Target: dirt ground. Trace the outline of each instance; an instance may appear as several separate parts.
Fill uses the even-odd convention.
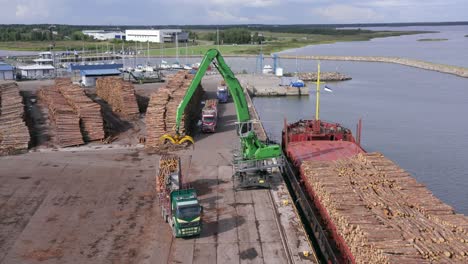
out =
[[[234,127],[236,119],[234,106],[232,102],[219,106],[220,118],[217,134],[197,134],[195,148],[180,152],[184,177],[197,191],[204,209],[202,234],[198,237],[189,239],[174,239],[169,226],[162,221],[154,185],[159,156],[147,154],[140,145],[135,144],[138,133],[129,133],[110,145],[95,144],[67,149],[38,148],[24,155],[0,157],[0,264],[21,263],[254,263],[289,263],[293,254],[296,263],[313,263],[313,258],[298,258],[299,254],[306,245],[304,241],[292,236],[291,250],[285,245],[284,235],[291,236],[300,229],[280,225],[277,220],[279,214],[276,209],[282,202],[272,200],[268,190],[235,191],[233,187],[231,162],[233,151],[239,143]],[[207,97],[215,97],[216,78],[210,78],[203,83]],[[138,93],[144,96],[161,85],[146,85],[136,87]],[[283,213],[286,223],[297,226],[298,220],[296,215]],[[281,181],[277,174],[272,188],[278,190]],[[35,89],[33,83],[29,84],[24,90]]]

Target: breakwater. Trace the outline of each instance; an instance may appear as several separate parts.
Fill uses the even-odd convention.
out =
[[[284,59],[290,59],[313,60],[324,60],[347,61],[377,62],[389,63],[393,63],[413,67],[428,70],[451,74],[466,78],[468,78],[468,68],[460,67],[456,66],[433,63],[419,60],[404,58],[397,57],[375,56],[298,56],[280,55],[279,58]]]

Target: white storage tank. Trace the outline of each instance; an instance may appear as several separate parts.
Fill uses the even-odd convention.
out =
[[[275,73],[275,75],[279,77],[283,76],[283,68],[277,67]]]

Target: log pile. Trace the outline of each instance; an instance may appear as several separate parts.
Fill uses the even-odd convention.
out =
[[[139,110],[136,98],[134,86],[129,82],[127,82],[122,79],[118,77],[106,77],[104,78],[98,78],[96,82],[96,94],[100,97],[105,101],[111,106],[113,111],[120,114],[123,118],[133,119],[139,117]]]
[[[145,146],[148,148],[158,148],[162,146],[160,138],[165,134],[174,134],[174,130],[176,122],[176,112],[178,106],[184,97],[187,90],[194,76],[184,71],[180,71],[170,79],[169,79],[166,86],[161,88],[155,93],[151,95],[146,114],[146,142]],[[182,134],[191,135],[195,132],[196,121],[200,119],[200,104],[203,94],[203,90],[200,86],[195,92],[187,105],[183,115],[179,132]]]
[[[6,83],[0,85],[0,155],[8,155],[23,152],[27,150],[30,139],[29,131],[23,119],[24,111],[23,99],[19,93],[19,89],[16,83]]]
[[[430,191],[414,179],[406,172],[379,153],[360,154],[353,158],[332,162],[304,161],[301,167],[301,172],[307,180],[306,187],[311,195],[315,200],[322,216],[329,225],[328,230],[336,229],[335,235],[342,237],[357,263],[468,263],[468,218],[463,215],[455,214],[453,208],[447,205],[432,195]]]
[[[159,162],[159,168],[158,173],[156,176],[156,190],[159,194],[160,193],[165,189],[166,185],[167,177],[174,173],[178,173],[180,169],[179,166],[179,159],[177,156],[173,155],[162,155]]]
[[[77,85],[72,84],[70,79],[58,78],[55,81],[55,85],[60,92],[65,98],[68,103],[79,117],[81,121],[81,125],[83,136],[86,141],[90,141],[101,140],[105,138],[103,119],[102,113],[100,105],[92,101],[84,92],[82,88]]]
[[[83,138],[80,129],[80,121],[78,116],[73,109],[68,103],[64,96],[60,93],[57,87],[45,87],[40,89],[38,95],[40,100],[47,105],[48,109],[49,119],[54,127],[56,142],[61,147],[75,146],[84,144]]]

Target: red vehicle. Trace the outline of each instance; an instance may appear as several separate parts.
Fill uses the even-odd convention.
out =
[[[206,100],[204,108],[202,110],[202,132],[207,133],[211,132],[212,134],[216,131],[218,114],[217,111],[218,100],[216,99],[208,99],[210,100]]]

